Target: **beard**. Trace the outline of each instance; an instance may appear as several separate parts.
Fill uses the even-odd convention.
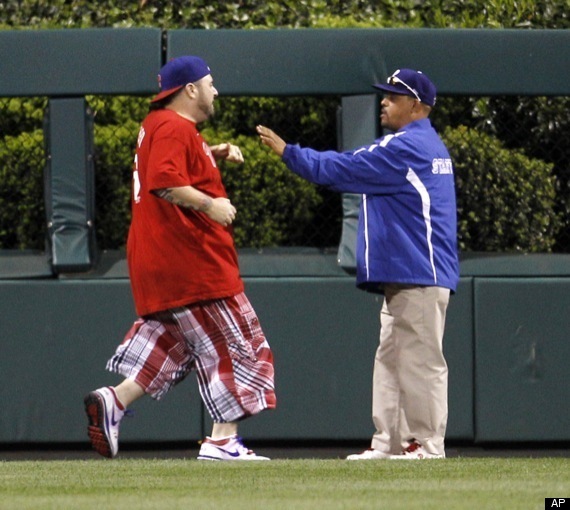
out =
[[[200,110],[204,115],[207,119],[213,117],[215,114],[215,107],[213,102],[211,103],[202,102],[198,105]]]

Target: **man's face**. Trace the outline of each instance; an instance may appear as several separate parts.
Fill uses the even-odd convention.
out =
[[[420,104],[418,100],[410,96],[390,93],[386,93],[380,104],[381,106],[381,112],[380,116],[381,126],[390,130],[395,131],[410,123],[413,119],[412,114],[414,109]]]
[[[214,99],[218,96],[218,92],[214,86],[212,75],[208,75],[195,83],[198,93],[198,102],[197,104],[199,109],[204,115],[206,119],[214,115],[215,111],[214,104]]]

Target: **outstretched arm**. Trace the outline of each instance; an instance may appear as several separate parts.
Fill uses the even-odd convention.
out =
[[[286,146],[286,142],[275,133],[275,132],[268,128],[260,125],[256,127],[257,132],[259,135],[262,143],[267,146],[272,150],[280,157],[283,155]]]
[[[382,173],[382,168],[377,169],[375,163],[371,159],[376,156],[368,150],[341,153],[336,151],[318,151],[307,147],[303,148],[295,144],[288,144],[272,130],[259,124],[256,129],[262,143],[267,146],[276,154],[281,157],[287,167],[296,174],[312,183],[324,186],[334,191],[352,193],[367,193],[373,191],[378,179],[378,172]]]

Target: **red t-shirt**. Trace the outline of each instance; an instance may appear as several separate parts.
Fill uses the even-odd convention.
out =
[[[224,227],[208,218],[204,213],[177,206],[152,194],[152,190],[190,185],[212,197],[227,197],[219,171],[208,146],[192,122],[169,110],[159,110],[150,113],[143,122],[139,133],[133,176],[132,218],[127,245],[127,251],[130,279],[137,313],[142,316],[150,313],[206,300],[233,296],[243,291],[231,227]]]

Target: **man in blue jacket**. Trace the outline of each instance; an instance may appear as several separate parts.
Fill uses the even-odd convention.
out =
[[[364,290],[384,294],[381,321],[380,343],[375,358],[373,381],[373,419],[376,429],[370,448],[361,453],[348,456],[348,460],[391,459],[424,459],[445,457],[444,440],[447,421],[447,399],[448,369],[442,350],[445,319],[450,293],[455,291],[459,278],[456,225],[456,206],[453,167],[449,153],[428,119],[436,100],[436,88],[425,74],[411,69],[400,69],[389,77],[386,84],[373,85],[385,93],[381,103],[381,126],[393,132],[368,145],[351,152],[319,151],[288,144],[271,130],[263,126],[256,127],[261,141],[280,156],[289,169],[307,180],[340,192],[362,194],[357,240],[357,286]]]

